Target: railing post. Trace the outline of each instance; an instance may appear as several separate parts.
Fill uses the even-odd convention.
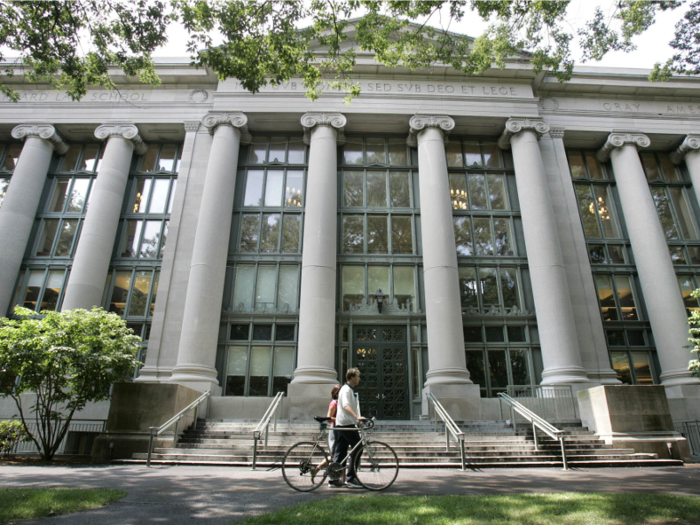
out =
[[[450,444],[449,429],[447,423],[445,423],[445,431],[446,447],[446,451],[449,452]]]
[[[173,440],[173,445],[172,443],[173,448],[176,447],[177,443],[177,441],[179,422],[180,420],[178,419],[175,423],[174,429]]]
[[[147,463],[147,467],[150,467],[153,447],[154,435],[154,428],[150,428],[149,446],[148,450]]]
[[[268,436],[269,426],[268,424],[265,428],[265,432],[264,445],[263,450],[267,450],[268,448]]]
[[[568,471],[568,467],[566,453],[564,440],[564,436],[563,435],[559,437],[559,438],[561,446],[562,455],[563,469]]]
[[[254,446],[253,453],[252,466],[252,470],[256,470],[257,450],[257,446],[258,438],[255,434],[254,437]]]
[[[503,417],[502,402],[503,401],[501,397],[499,397],[499,406],[500,420],[503,421],[504,419]]]
[[[464,436],[459,436],[461,437],[460,442],[461,463],[461,470],[464,471],[466,470],[465,451]]]
[[[517,426],[515,414],[514,410],[512,406],[510,406],[510,409],[511,419],[513,427],[514,433],[517,433]]]
[[[535,423],[533,421],[532,426],[534,440],[535,448],[536,451],[539,451],[539,447],[538,440],[537,432]]]

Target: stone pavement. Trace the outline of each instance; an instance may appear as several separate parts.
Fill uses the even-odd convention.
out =
[[[0,487],[44,487],[48,486],[113,488],[128,491],[129,495],[118,502],[97,510],[22,523],[87,525],[104,524],[136,525],[157,523],[219,525],[241,521],[250,516],[343,493],[359,494],[366,491],[322,487],[310,494],[298,493],[287,486],[279,470],[253,470],[244,467],[158,466],[149,469],[141,464],[120,466],[0,466]],[[542,492],[656,492],[700,496],[700,464],[690,464],[683,467],[645,468],[575,469],[567,471],[560,469],[495,469],[472,471],[425,469],[418,470],[402,469],[395,484],[383,494],[393,495],[488,494]]]

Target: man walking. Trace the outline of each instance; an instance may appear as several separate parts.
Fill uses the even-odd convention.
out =
[[[335,429],[350,428],[356,428],[359,420],[365,420],[359,414],[358,401],[353,390],[360,382],[360,371],[356,368],[351,368],[346,371],[346,383],[341,389],[338,396],[338,405]],[[360,433],[356,430],[341,430],[336,432],[336,444],[333,459],[336,463],[342,461],[347,455],[348,447],[353,448],[360,440]],[[362,488],[355,476],[355,466],[356,458],[361,454],[362,450],[360,446],[350,455],[350,464],[347,470],[346,486],[353,488]]]

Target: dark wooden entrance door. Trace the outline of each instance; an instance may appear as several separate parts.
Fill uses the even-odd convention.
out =
[[[408,420],[410,416],[406,328],[399,326],[355,326],[354,331],[354,366],[361,370],[361,381],[357,389],[360,397],[361,412],[364,417],[375,417],[379,419]]]

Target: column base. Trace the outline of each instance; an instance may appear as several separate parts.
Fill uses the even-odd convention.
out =
[[[138,377],[133,381],[136,383],[164,383],[169,382],[173,371],[170,369],[161,369],[156,367],[145,366],[140,369]]]
[[[591,387],[601,385],[619,385],[623,383],[618,379],[615,370],[609,369],[589,370],[587,371],[587,375],[592,384],[590,385]]]
[[[437,385],[473,385],[473,383],[470,379],[470,375],[466,368],[456,367],[431,369],[427,372],[426,377],[425,387]]]
[[[337,371],[333,368],[323,367],[297,367],[294,372],[294,378],[290,384],[330,384],[335,385],[339,384]]]
[[[212,395],[218,396],[222,394],[222,389],[219,385],[217,377],[217,372],[215,368],[199,364],[185,364],[178,365],[172,370],[172,374],[169,380],[170,383],[177,383],[202,392],[207,391],[211,391]]]
[[[545,369],[542,373],[542,378],[541,385],[557,385],[566,384],[585,383],[590,384],[590,380],[586,372],[582,367],[572,366],[568,367],[552,368]]]
[[[661,384],[667,388],[671,387],[687,385],[700,385],[700,378],[694,377],[692,376],[690,371],[685,368],[675,369],[662,372],[660,376]]]

